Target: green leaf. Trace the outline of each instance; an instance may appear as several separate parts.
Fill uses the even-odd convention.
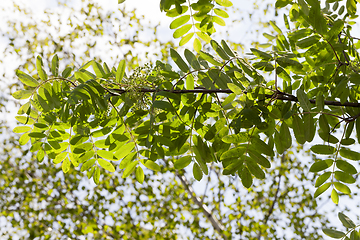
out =
[[[314,194],[314,198],[316,198],[326,191],[331,185],[333,183],[326,183],[324,184],[318,188],[317,189]]]
[[[196,69],[201,69],[201,67],[196,57],[192,52],[187,49],[185,49],[184,54],[186,59],[190,65],[191,67],[192,65],[193,69],[198,70]]]
[[[135,173],[137,181],[142,184],[144,180],[144,174],[143,170],[140,166],[136,168],[136,172]]]
[[[336,189],[342,193],[346,194],[350,194],[351,192],[350,188],[346,185],[342,183],[338,182],[335,182],[333,183]]]
[[[200,57],[210,63],[216,66],[222,66],[222,64],[214,59],[214,57],[208,53],[204,52],[205,51],[200,51]]]
[[[131,143],[128,143],[119,148],[114,155],[116,158],[120,160],[121,159],[125,157],[134,149],[135,145],[135,143],[133,142],[129,142]]]
[[[271,164],[269,160],[253,149],[251,147],[248,151],[249,156],[257,163],[266,168],[270,168],[271,166]]]
[[[354,181],[356,181],[354,177],[353,177],[349,174],[342,171],[335,171],[334,177],[338,180],[345,183],[349,183],[351,184],[356,182]]]
[[[264,172],[253,159],[249,158],[246,158],[246,164],[248,168],[252,175],[253,175],[257,178],[259,179],[263,179],[265,178],[265,174]]]
[[[165,101],[154,101],[153,103],[153,107],[156,108],[157,108],[167,111],[172,111],[173,109],[172,105],[169,102]]]
[[[182,169],[183,169],[189,165],[192,161],[192,156],[188,155],[188,156],[181,157],[181,158],[175,161],[174,165],[175,169],[179,170]]]
[[[63,152],[59,154],[58,154],[53,161],[54,164],[56,164],[60,163],[64,160],[68,153],[67,152]]]
[[[227,135],[222,138],[222,141],[226,143],[243,143],[248,141],[249,139],[249,137],[247,133],[243,132],[240,133],[232,135]]]
[[[306,114],[303,116],[304,122],[304,132],[306,141],[311,142],[313,139],[315,135],[315,129],[316,131],[314,120],[311,114]]]
[[[296,45],[300,48],[303,49],[308,48],[317,43],[318,41],[319,43],[320,37],[316,35],[311,35],[313,36],[308,37],[298,41],[297,43],[296,41]]]
[[[349,14],[350,15],[355,15],[357,10],[356,7],[356,1],[354,0],[347,0],[346,3],[346,7],[347,11]]]
[[[161,167],[153,161],[149,160],[147,160],[144,165],[149,169],[150,169],[154,171],[161,171]]]
[[[19,127],[15,127],[13,130],[14,133],[22,133],[27,132],[31,130],[31,127],[27,126],[17,126]]]
[[[62,73],[62,77],[65,78],[66,78],[71,74],[72,68],[71,67],[67,67]]]
[[[215,0],[215,2],[221,6],[226,7],[231,7],[233,5],[231,1],[229,0]]]
[[[211,39],[211,37],[205,33],[201,32],[196,32],[196,33],[198,36],[200,38],[206,42],[206,43],[210,43]]]
[[[339,196],[336,190],[334,188],[331,193],[331,198],[334,203],[337,204],[339,203]]]
[[[301,118],[297,115],[293,115],[293,121],[292,125],[294,134],[296,139],[299,144],[304,144],[306,142],[305,137],[305,131],[304,124]]]
[[[82,172],[86,171],[90,168],[95,164],[96,160],[97,159],[93,158],[89,160],[84,163],[83,164],[80,170]]]
[[[116,74],[116,81],[117,83],[121,83],[123,78],[125,74],[126,63],[125,60],[121,60],[118,66]]]
[[[202,179],[203,173],[201,170],[200,166],[196,163],[194,163],[193,168],[193,175],[196,180],[199,181]]]
[[[326,172],[324,173],[317,178],[315,185],[315,187],[319,187],[320,186],[327,180],[328,180],[331,175],[331,172]]]
[[[229,56],[234,57],[235,57],[235,54],[234,53],[224,40],[221,40],[221,44],[224,50]]]
[[[194,76],[191,74],[189,74],[186,78],[186,89],[191,90],[195,89],[194,88]]]
[[[127,178],[135,169],[138,163],[138,160],[134,161],[128,164],[125,169],[123,173],[122,178]]]
[[[344,214],[340,212],[339,211],[338,216],[339,220],[341,221],[344,227],[349,228],[355,228],[356,226],[356,225],[349,217]]]
[[[322,229],[322,230],[327,236],[338,239],[342,238],[346,236],[344,232],[343,234],[343,232],[331,229]]]
[[[275,39],[276,39],[276,37],[271,35],[267,33],[263,33],[263,36],[269,40],[271,41]]]
[[[109,162],[103,159],[99,158],[98,157],[97,161],[101,167],[109,171],[110,172],[114,172],[115,170],[114,166]]]
[[[274,30],[280,34],[282,34],[282,32],[280,28],[278,27],[274,21],[271,21],[269,22],[270,24],[274,29]]]
[[[312,151],[317,154],[329,155],[333,154],[336,150],[334,147],[327,145],[323,145],[317,144],[319,145],[315,145],[310,148],[311,150]]]
[[[243,90],[237,85],[233,83],[227,83],[228,88],[232,91],[237,95],[241,95],[243,92]]]
[[[62,165],[62,169],[64,173],[67,173],[70,169],[71,162],[70,161],[68,157],[67,157],[63,160]]]
[[[185,15],[181,16],[173,20],[170,25],[170,29],[175,29],[183,25],[189,21],[190,19],[190,15]]]
[[[200,52],[202,47],[201,42],[198,38],[195,38],[193,45],[195,51],[198,53]]]
[[[336,163],[337,168],[338,168],[343,171],[349,174],[357,174],[357,171],[355,167],[351,164],[346,161],[342,160],[337,160]]]
[[[339,152],[341,156],[348,159],[353,160],[355,161],[360,160],[360,153],[353,151],[347,148],[341,148]]]
[[[58,77],[59,62],[59,58],[58,58],[57,54],[55,54],[52,59],[51,64],[51,71],[54,77]]]
[[[211,40],[210,43],[215,52],[223,59],[225,60],[229,60],[230,59],[229,57],[224,50],[215,40]]]
[[[38,72],[40,79],[44,81],[47,80],[47,75],[44,69],[43,68],[43,64],[41,56],[37,56],[36,63],[37,72]]]
[[[179,46],[182,46],[189,42],[194,35],[194,33],[189,33],[183,37],[182,38],[179,43]]]
[[[19,144],[21,145],[25,145],[30,139],[29,134],[28,133],[24,133],[19,139]]]
[[[95,184],[99,184],[100,178],[100,168],[97,166],[95,166],[94,174],[93,175],[93,179]]]
[[[250,48],[251,52],[256,56],[267,61],[271,60],[272,58],[272,56],[271,55],[267,53],[254,48]]]
[[[328,168],[332,165],[334,161],[331,159],[326,159],[328,160],[324,160],[318,161],[312,164],[312,165],[309,170],[311,172],[319,172]]]
[[[227,12],[223,10],[218,8],[215,8],[213,9],[215,14],[223,18],[228,18],[229,16]]]
[[[311,110],[311,103],[310,103],[308,98],[304,91],[300,88],[297,91],[297,97],[299,101],[300,105],[303,109],[306,112],[310,112]]]
[[[221,26],[225,26],[226,25],[225,21],[221,18],[217,16],[213,16],[212,18],[213,22]]]
[[[32,132],[28,134],[30,136],[28,137],[35,138],[42,138],[46,137],[46,134],[39,132]]]
[[[259,138],[254,136],[251,139],[252,148],[253,146],[259,152],[271,157],[275,156],[274,155],[273,147],[271,147]]]
[[[250,188],[253,182],[252,176],[250,172],[247,167],[245,167],[240,170],[239,171],[239,176],[241,179],[242,183],[245,188]]]
[[[233,158],[231,159],[227,159],[226,162],[228,164],[224,169],[222,173],[224,175],[228,175],[233,174],[237,171],[242,168],[244,164],[244,160],[237,158]],[[242,156],[243,159],[246,156]]]
[[[290,148],[292,144],[291,135],[288,127],[286,123],[284,121],[281,125],[280,130],[280,138],[282,142],[283,147],[286,149]]]
[[[28,86],[33,87],[37,87],[39,84],[40,83],[29,75],[19,70],[16,70],[16,74],[19,78],[22,83]]]
[[[97,154],[101,157],[105,159],[116,161],[119,160],[115,158],[113,153],[109,151],[103,150],[97,150]]]
[[[242,156],[245,152],[247,148],[247,147],[246,143],[235,148],[233,148],[225,152],[221,155],[220,160],[223,160],[227,158],[238,158]]]
[[[118,0],[118,4],[124,3],[126,0]]]
[[[187,24],[183,26],[174,31],[173,36],[175,39],[180,37],[184,35],[192,28],[192,24]]]
[[[188,66],[178,53],[173,49],[171,47],[170,52],[171,57],[176,64],[180,69],[181,70],[184,72],[188,72],[189,71],[189,67]]]

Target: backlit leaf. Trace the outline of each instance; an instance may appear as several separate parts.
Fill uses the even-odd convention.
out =
[[[199,181],[202,179],[203,173],[201,170],[200,166],[196,163],[194,163],[193,168],[193,175],[196,180]]]
[[[326,191],[331,185],[331,183],[326,183],[324,184],[318,188],[316,190],[314,194],[314,198],[316,198]]]
[[[153,170],[154,171],[161,171],[161,167],[156,163],[150,160],[146,161],[144,165],[149,169]]]
[[[99,158],[98,157],[97,161],[101,167],[102,167],[110,172],[114,172],[115,170],[114,166],[109,162],[103,159]]]
[[[338,239],[344,237],[345,237],[345,233],[343,233],[343,232],[331,229],[322,229],[322,230],[327,236]]]
[[[28,86],[33,87],[37,87],[39,84],[39,82],[29,75],[19,70],[18,71],[17,69],[16,74],[19,78],[22,83]]]
[[[353,160],[355,161],[360,160],[360,153],[353,151],[347,148],[341,148],[339,152],[341,156],[348,159]]]
[[[312,164],[312,165],[309,170],[311,172],[318,172],[324,170],[328,168],[332,165],[334,161],[331,159],[326,159],[328,160],[324,160],[318,161]]]
[[[70,169],[71,162],[70,161],[68,157],[67,157],[63,160],[62,165],[62,169],[64,173],[67,173]]]
[[[175,169],[182,169],[188,166],[192,161],[192,156],[188,155],[188,156],[181,157],[181,158],[175,161],[174,165]]]
[[[184,72],[188,72],[189,70],[188,66],[178,53],[173,49],[171,47],[170,52],[171,57],[178,67]]]
[[[143,170],[139,165],[136,169],[135,176],[136,174],[136,178],[139,183],[143,183],[144,179],[144,174]]]
[[[338,216],[339,220],[341,221],[344,227],[349,228],[355,228],[356,226],[356,225],[349,217],[344,214],[340,212],[339,211]]]

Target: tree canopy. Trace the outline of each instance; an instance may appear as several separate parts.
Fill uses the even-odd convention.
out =
[[[97,237],[124,238],[131,239],[138,235],[145,239],[157,235],[169,239],[179,235],[182,227],[190,232],[189,236],[231,239],[281,239],[288,230],[298,239],[321,239],[320,227],[329,237],[347,239],[360,239],[359,228],[341,211],[338,216],[346,231],[330,229],[323,216],[316,211],[318,196],[329,196],[334,204],[340,204],[340,196],[351,196],[358,174],[360,154],[355,148],[360,140],[359,84],[360,80],[359,38],[352,29],[357,17],[357,0],[340,1],[330,0],[323,3],[313,0],[278,0],[274,6],[276,14],[283,13],[283,18],[268,22],[271,28],[262,33],[267,41],[250,47],[247,56],[236,51],[235,43],[211,38],[217,29],[224,26],[232,5],[230,0],[160,0],[160,10],[173,19],[170,25],[174,39],[180,39],[178,44],[161,42],[157,35],[153,41],[145,42],[135,36],[123,36],[124,29],[117,33],[117,13],[102,14],[100,7],[90,2],[80,10],[86,20],[77,24],[71,34],[51,36],[39,42],[25,41],[30,54],[39,53],[36,57],[31,58],[15,73],[23,85],[16,84],[17,90],[11,95],[24,103],[19,109],[16,118],[20,124],[12,130],[21,135],[17,145],[14,137],[5,140],[13,149],[3,148],[4,157],[1,173],[7,183],[3,189],[14,198],[1,200],[9,220],[23,219],[20,228],[33,223],[44,226],[29,230],[29,236],[50,238],[53,229],[44,229],[55,221],[51,216],[61,212],[57,225],[59,237],[92,234]],[[92,56],[91,52],[100,39],[108,40],[112,48],[126,49],[126,54],[116,54],[108,61],[115,62],[114,66],[107,64],[101,56]],[[139,43],[151,47],[153,43],[159,44],[160,52],[156,61],[146,61],[150,54],[144,54],[145,61],[133,53]],[[75,46],[65,49],[68,40],[72,44],[78,36],[86,33],[90,36],[84,56],[71,54]],[[207,197],[199,197],[192,187],[193,180],[205,180],[216,189]],[[95,183],[96,192],[82,186],[87,198],[81,199],[78,193],[82,172]],[[145,26],[124,9],[118,11],[141,29]],[[304,146],[309,146],[309,161],[297,157]],[[16,35],[10,37],[10,44],[20,56]],[[34,199],[38,199],[36,207],[22,211]],[[110,216],[117,224],[104,224],[106,216]],[[31,154],[31,161],[21,163],[21,157]],[[41,202],[46,200],[54,205],[41,208]],[[48,185],[39,184],[30,179],[49,181]],[[36,23],[33,27],[35,34],[42,31]],[[316,190],[313,195],[308,187],[312,182]],[[77,66],[78,61],[84,61],[84,57],[93,59]],[[21,155],[12,160],[14,149]],[[283,216],[290,222],[277,222]],[[64,213],[57,205],[67,206]],[[19,145],[30,146],[29,152]],[[25,190],[29,193],[28,198],[21,193]],[[59,171],[59,165],[64,175],[58,175]],[[26,169],[31,164],[33,172]],[[190,180],[187,171],[192,171]],[[122,208],[119,212],[111,208]]]

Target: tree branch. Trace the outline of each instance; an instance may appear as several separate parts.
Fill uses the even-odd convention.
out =
[[[160,89],[162,90],[155,89],[141,88],[136,90],[136,91],[146,93],[157,92],[166,91],[164,92],[169,92],[177,94],[192,93],[200,93],[204,94],[219,93],[227,93],[229,94],[234,92],[229,89],[207,89],[201,88],[190,90],[176,90]],[[265,94],[265,99],[270,99],[274,97],[274,94],[276,94],[276,99],[279,100],[291,101],[298,102],[298,98],[296,96],[288,94],[283,93],[279,91],[272,94]],[[338,101],[329,101],[325,100],[323,105],[336,106],[343,106],[360,108],[360,103],[354,102],[348,102],[342,103]],[[114,96],[118,96],[124,93],[129,92],[134,90],[116,89],[108,89],[109,93]],[[315,104],[317,100],[313,99],[309,99],[310,103]],[[248,92],[244,91],[243,93],[245,94]]]
[[[278,176],[279,177],[277,187],[275,194],[274,199],[268,211],[268,212],[265,217],[263,223],[266,224],[274,210],[275,205],[277,202],[279,196],[278,195],[280,189],[281,179],[282,176],[280,170]],[[260,239],[261,235],[261,230],[256,238]],[[285,155],[283,154],[281,157],[283,161],[285,156]],[[274,181],[276,181],[275,179]]]
[[[192,199],[198,207],[202,209],[203,212],[206,217],[211,223],[215,230],[218,232],[227,240],[227,238],[225,234],[223,232],[225,228],[224,227],[221,222],[218,221],[215,216],[214,217],[211,211],[206,205],[202,203],[200,198],[196,196],[196,195],[191,185],[188,181],[185,176],[180,174],[176,171],[176,175],[180,180],[184,186],[186,190],[191,196]]]

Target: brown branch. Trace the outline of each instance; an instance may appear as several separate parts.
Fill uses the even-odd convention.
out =
[[[201,209],[205,216],[210,222],[215,230],[226,240],[228,239],[226,235],[224,233],[225,228],[219,220],[213,215],[211,211],[206,205],[202,203],[202,200],[198,197],[197,197],[195,192],[191,185],[188,181],[184,174],[180,174],[177,170],[175,172],[177,177],[178,177],[185,188],[185,189],[190,195],[192,199],[199,208]],[[167,161],[163,158],[164,163],[170,167],[170,168],[174,168],[172,162]]]
[[[278,176],[279,178],[276,191],[275,194],[274,199],[271,205],[267,214],[264,219],[263,223],[266,225],[270,217],[274,210],[275,205],[277,202],[279,196],[278,194],[280,189],[281,179],[282,176],[280,172],[279,172]],[[259,231],[259,233],[257,237],[259,240],[261,237],[261,231]],[[281,157],[283,161],[285,157],[285,156],[284,153]],[[274,181],[276,181],[275,178]]]
[[[160,89],[162,90],[155,89],[141,88],[136,90],[136,91],[145,93],[158,92],[162,91],[174,93],[176,94],[193,93],[211,94],[214,93],[225,93],[229,94],[234,92],[229,89],[207,89],[201,88],[190,90],[176,90]],[[276,99],[279,100],[291,101],[298,102],[298,100],[296,96],[288,94],[283,93],[279,91],[273,94],[265,94],[265,99],[270,99],[274,97],[274,94],[277,94]],[[329,101],[325,100],[323,105],[338,106],[343,106],[360,108],[360,103],[354,102],[348,102],[342,103],[338,101]],[[118,96],[124,93],[129,92],[134,90],[116,89],[108,89],[109,93],[114,96]],[[313,99],[309,99],[310,103],[315,104],[317,100]],[[245,94],[248,92],[244,91],[243,93]]]
[[[200,198],[196,196],[196,195],[191,185],[188,181],[185,176],[176,172],[176,175],[180,180],[184,186],[186,190],[191,196],[192,199],[199,208],[202,209],[203,212],[206,218],[209,220],[216,231],[221,234],[224,239],[227,239],[226,235],[223,232],[225,229],[221,222],[214,216],[209,208],[204,204],[202,202]]]

